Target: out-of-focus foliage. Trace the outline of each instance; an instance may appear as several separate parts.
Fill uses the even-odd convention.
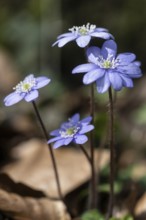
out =
[[[128,215],[125,216],[121,218],[117,218],[113,217],[109,219],[111,220],[134,220],[132,216]]]
[[[105,217],[104,216],[100,214],[101,213],[97,211],[99,210],[91,210],[86,212],[81,216],[81,220],[105,220]],[[118,217],[120,218],[114,217],[110,218],[110,220],[133,220],[133,217],[129,215],[125,215],[122,217]]]
[[[42,0],[43,1],[38,0],[34,1],[35,0],[28,0],[21,2],[17,0],[11,1],[6,1],[2,0],[0,3],[0,42],[1,46],[9,51],[20,68],[21,72],[27,72],[29,71],[38,72],[41,70],[49,70],[51,65],[50,66],[50,61],[51,57],[49,48],[51,47],[52,35],[54,35],[59,26],[59,22],[57,22],[59,17],[59,5],[56,1],[48,0],[50,1]],[[58,7],[55,7],[57,3]],[[56,59],[58,59],[56,55]]]
[[[104,217],[96,210],[91,210],[86,212],[81,216],[81,220],[104,220]]]

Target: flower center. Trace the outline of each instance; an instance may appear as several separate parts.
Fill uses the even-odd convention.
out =
[[[97,65],[101,68],[108,69],[112,69],[116,68],[119,62],[119,60],[114,58],[111,57],[113,56],[108,56],[107,59],[105,59],[101,56],[97,58]]]
[[[32,86],[31,85],[30,83],[23,83],[22,88],[23,91],[26,92],[30,90]]]
[[[112,66],[113,66],[111,61],[107,60],[104,60],[102,65],[104,66],[102,67],[109,69],[107,68],[112,68]]]
[[[79,129],[79,127],[69,127],[71,128],[67,128],[64,132],[63,129],[61,132],[60,130],[61,137],[65,138],[72,137],[76,134]]]
[[[30,92],[35,85],[36,85],[36,81],[34,77],[28,77],[23,81],[22,81],[18,84],[12,89],[16,90],[17,93],[26,93]]]
[[[87,35],[87,34],[92,32],[96,29],[96,25],[95,25],[88,23],[86,25],[80,26],[74,26],[68,30],[71,31],[73,33],[83,35]]]

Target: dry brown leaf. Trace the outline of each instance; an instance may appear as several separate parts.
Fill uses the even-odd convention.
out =
[[[39,140],[35,139],[25,142],[17,147],[13,150],[13,154],[17,160],[11,164],[4,167],[1,171],[8,174],[13,180],[17,182],[21,182],[26,185],[34,189],[39,190],[43,192],[47,195],[53,197],[58,196],[55,179],[49,152],[46,144]],[[80,150],[75,149],[69,148],[62,148],[54,150],[55,157],[57,162],[63,195],[65,195],[73,190],[82,184],[90,179],[91,175],[91,170],[89,164],[84,155]],[[99,156],[100,158],[100,168],[104,166],[108,163],[109,159],[109,155],[107,151],[104,151],[99,154],[96,151],[96,163]]]
[[[9,193],[5,191],[0,189],[0,210],[10,214],[15,220],[70,220],[70,217],[67,212],[64,204],[60,201],[53,201],[46,198],[39,198],[39,199],[28,197],[22,197],[18,195],[13,193]]]
[[[146,219],[146,193],[144,193],[138,201],[135,207],[135,216],[142,217],[139,219]]]

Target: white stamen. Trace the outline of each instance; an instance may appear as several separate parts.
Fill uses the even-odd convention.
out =
[[[97,60],[96,64],[101,68],[109,69],[113,69],[117,67],[119,63],[119,59],[112,58],[113,55],[108,55],[107,59],[105,59],[101,56],[98,57]]]
[[[24,81],[22,81],[18,84],[12,89],[16,90],[17,93],[27,93],[31,91],[34,86],[36,86],[36,80],[32,75],[30,76],[25,78]]]
[[[74,26],[68,30],[71,31],[73,33],[83,35],[85,35],[92,32],[96,29],[96,25],[95,25],[88,23],[86,25],[80,26]]]
[[[69,128],[68,128],[64,131],[60,131],[59,134],[60,132],[61,137],[65,138],[72,137],[77,133],[80,128],[81,127],[71,127]]]

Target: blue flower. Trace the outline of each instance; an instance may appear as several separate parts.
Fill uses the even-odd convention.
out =
[[[38,94],[38,89],[43,87],[47,85],[51,80],[48,78],[44,76],[38,77],[35,78],[33,74],[31,74],[29,75],[15,87],[13,88],[15,91],[11,93],[7,96],[5,97],[4,102],[5,106],[10,106],[16,103],[17,103],[23,99],[28,102],[30,102],[34,100],[38,97],[39,93]]]
[[[90,123],[93,117],[89,116],[80,121],[79,122],[80,116],[77,112],[77,114],[73,115],[69,120],[61,125],[60,129],[55,130],[50,133],[51,136],[56,136],[48,141],[48,144],[55,142],[53,146],[55,148],[57,148],[63,145],[67,145],[73,142],[77,144],[84,144],[88,139],[86,135],[83,134],[86,133],[94,129],[94,126],[88,123]]]
[[[131,53],[122,53],[116,56],[117,52],[117,44],[112,40],[108,40],[103,43],[103,44],[102,48],[96,47],[94,46],[87,49],[87,55],[89,63],[80,65],[74,68],[72,72],[73,74],[78,73],[86,73],[83,78],[83,83],[85,84],[89,84],[95,82],[96,82],[97,89],[99,93],[103,93],[107,91],[110,86],[112,86],[114,90],[118,91],[122,89],[122,87],[126,87],[130,88],[133,87],[133,83],[132,78],[137,78],[142,76],[141,70],[140,67],[140,62],[136,61],[135,62],[136,57],[135,54]]]
[[[53,45],[53,46],[57,44],[58,44],[58,47],[62,47],[69,42],[75,40],[78,46],[82,48],[86,47],[89,43],[92,37],[96,37],[104,39],[114,38],[113,37],[109,32],[108,34],[108,30],[104,28],[97,28],[96,25],[93,25],[89,23],[85,24],[87,25],[79,26],[75,26],[69,29],[70,32],[66,33],[63,34],[58,36],[57,40]]]

